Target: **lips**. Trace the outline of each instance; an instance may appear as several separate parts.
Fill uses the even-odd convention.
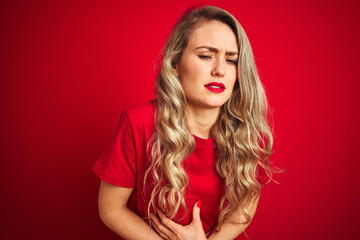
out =
[[[224,91],[225,89],[225,88],[224,84],[215,82],[211,82],[211,83],[204,85],[207,89],[215,93],[220,93]]]

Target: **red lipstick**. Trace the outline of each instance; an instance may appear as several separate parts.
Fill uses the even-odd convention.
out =
[[[207,89],[215,93],[220,93],[224,91],[225,89],[225,88],[224,84],[215,82],[212,82],[206,85],[204,85]]]

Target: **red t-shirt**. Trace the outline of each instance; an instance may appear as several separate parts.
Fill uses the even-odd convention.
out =
[[[141,217],[146,219],[147,215],[147,208],[150,197],[151,189],[144,191],[143,186],[144,175],[150,161],[147,154],[147,144],[155,130],[154,123],[154,117],[155,101],[149,101],[142,104],[137,105],[125,111],[121,114],[115,137],[113,141],[94,165],[93,170],[99,178],[108,183],[122,187],[129,188],[133,188],[133,192],[128,202],[128,207]],[[191,222],[192,207],[196,202],[201,200],[201,219],[205,233],[212,230],[217,223],[219,213],[218,209],[221,197],[225,191],[221,179],[217,174],[214,165],[216,157],[216,152],[212,137],[209,139],[204,139],[194,136],[196,147],[195,151],[183,162],[183,166],[189,178],[189,183],[186,190],[185,197],[186,206],[188,211],[184,219],[179,220],[185,213],[182,207],[173,219],[184,226]]]

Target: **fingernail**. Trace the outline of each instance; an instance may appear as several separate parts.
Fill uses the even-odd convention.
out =
[[[201,205],[201,201],[198,201],[196,205],[199,209]]]

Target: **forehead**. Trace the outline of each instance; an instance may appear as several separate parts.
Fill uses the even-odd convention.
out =
[[[238,51],[238,46],[236,37],[232,29],[227,25],[219,21],[215,20],[210,20],[212,21],[207,21],[199,25],[200,26],[193,30],[189,38],[188,45],[190,47],[195,47],[203,45],[211,46],[216,48],[221,49],[228,51]]]

